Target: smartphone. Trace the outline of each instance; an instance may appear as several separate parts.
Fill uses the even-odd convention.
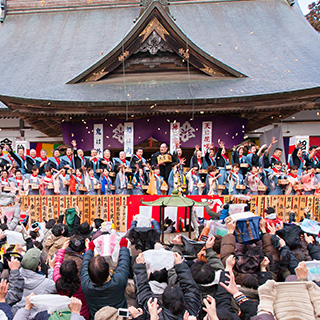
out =
[[[119,308],[118,311],[118,316],[121,317],[127,318],[131,317],[131,315],[128,309],[124,308]]]

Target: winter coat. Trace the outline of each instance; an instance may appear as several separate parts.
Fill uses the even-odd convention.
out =
[[[80,275],[80,271],[82,266],[83,260],[83,255],[69,248],[67,248],[65,252],[64,259],[65,260],[66,260],[70,259],[75,261],[77,265],[79,277]]]
[[[60,277],[61,277],[60,270],[61,265],[64,260],[66,250],[64,249],[59,249],[57,253],[57,256],[53,273],[53,278],[54,282],[57,282]],[[80,284],[78,290],[71,295],[81,300],[82,304],[80,315],[84,317],[87,320],[89,320],[89,310],[85,296],[81,289],[81,288]],[[64,295],[64,294],[58,291],[56,292],[59,294]]]
[[[217,286],[219,285],[220,275],[221,271],[225,270],[223,264],[215,251],[211,248],[207,248],[205,257],[206,255],[207,264],[208,264],[214,269],[215,273],[215,278],[213,282],[212,283],[204,284],[198,284],[200,290],[202,295],[202,301],[208,294],[215,298],[215,294],[217,290]]]
[[[178,277],[178,281],[184,295],[186,308],[190,315],[198,317],[200,313],[201,309],[201,295],[199,289],[197,285],[192,277],[191,272],[189,268],[185,262],[175,265],[175,270]],[[150,297],[155,297],[149,285],[147,273],[145,264],[139,264],[135,263],[133,267],[137,301],[140,307],[147,311],[147,303]],[[171,320],[183,319],[183,314],[179,316],[172,314],[172,312],[162,306],[162,310],[159,316],[160,319]]]
[[[111,306],[117,308],[127,308],[127,302],[124,294],[126,287],[129,274],[130,264],[130,255],[129,250],[125,247],[121,247],[119,254],[119,261],[115,272],[109,281],[100,286],[91,282],[88,271],[88,265],[90,260],[95,254],[90,250],[87,251],[84,257],[80,274],[82,290],[86,297],[89,308],[91,320],[93,319],[96,312],[104,306]]]
[[[228,314],[228,319],[233,320],[240,320],[240,318],[233,308],[231,303],[232,295],[228,292],[220,285],[219,285],[215,296],[216,306],[218,318],[219,318],[219,310],[223,311],[224,315]],[[240,308],[242,316],[245,320],[249,320],[252,316],[256,315],[256,311],[257,309],[255,305],[252,301],[248,300],[240,304]],[[220,281],[226,284],[226,281],[229,281],[229,278],[225,277],[227,272],[222,272],[221,274]]]
[[[20,270],[12,270],[10,271],[9,280],[9,288],[5,298],[7,304],[11,306],[18,302],[22,299],[24,284],[24,279],[21,275],[19,271]]]
[[[55,283],[52,279],[52,275],[53,271],[52,269],[49,270],[49,274],[48,279],[43,275],[33,271],[27,269],[21,268],[20,271],[21,276],[24,278],[24,288],[22,297],[21,301],[14,305],[13,304],[12,311],[14,315],[20,308],[24,308],[26,300],[26,297],[30,295],[31,293],[35,293],[36,295],[41,294],[47,294],[56,293]],[[30,314],[29,318],[25,318],[25,320],[30,319],[35,316],[37,312],[35,308],[32,308]]]
[[[44,246],[45,248],[48,252],[48,259],[60,249],[63,245],[67,238],[63,236],[56,236],[52,235],[48,237],[46,242]]]

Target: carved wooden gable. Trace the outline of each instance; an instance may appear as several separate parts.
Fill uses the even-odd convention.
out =
[[[70,81],[69,83],[94,82],[104,79],[111,74],[122,74],[124,68],[126,74],[171,71],[193,71],[203,73],[211,77],[244,77],[246,76],[219,61],[206,53],[187,38],[185,34],[180,30],[167,11],[162,6],[159,2],[153,2],[143,13],[132,29],[128,34],[112,51],[91,67]]]

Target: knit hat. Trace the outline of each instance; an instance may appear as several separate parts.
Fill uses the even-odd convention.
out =
[[[116,308],[108,306],[101,308],[95,315],[94,320],[117,320],[121,318],[121,317],[118,316],[118,311]]]
[[[41,252],[39,249],[35,248],[30,248],[25,254],[21,262],[21,266],[26,269],[33,270],[31,271],[36,271],[38,267],[40,258]]]

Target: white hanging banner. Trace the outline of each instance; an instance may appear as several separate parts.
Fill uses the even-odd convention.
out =
[[[210,146],[212,142],[212,121],[203,121],[202,124],[202,144],[201,148],[203,155],[204,156],[207,150]]]
[[[94,124],[94,133],[93,137],[94,141],[94,149],[96,149],[99,156],[102,156],[103,154],[103,124]]]
[[[125,123],[124,124],[124,150],[126,154],[126,157],[131,157],[134,151],[134,123],[132,122],[127,122]]]
[[[179,143],[180,137],[180,122],[171,122],[170,125],[170,153],[172,154],[176,149],[176,144]]]

